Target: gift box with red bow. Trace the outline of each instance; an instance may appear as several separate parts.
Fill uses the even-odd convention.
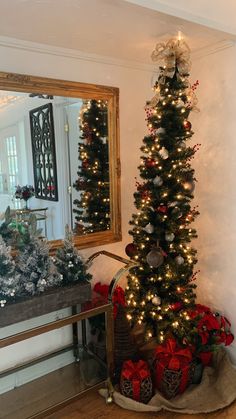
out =
[[[123,363],[120,380],[120,390],[123,395],[137,401],[144,403],[148,403],[152,396],[153,390],[152,381],[150,371],[148,365],[145,361],[141,360],[135,362],[128,360]]]
[[[155,353],[155,383],[156,387],[165,397],[169,399],[179,394],[183,393],[191,381],[192,371],[192,353],[189,348],[179,348],[175,340],[173,339],[168,339],[165,343],[157,346]]]

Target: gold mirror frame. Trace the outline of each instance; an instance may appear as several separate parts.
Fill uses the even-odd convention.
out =
[[[111,219],[111,229],[106,231],[91,233],[85,236],[74,236],[74,243],[79,249],[97,246],[119,241],[122,239],[121,232],[121,213],[120,190],[120,162],[119,139],[119,88],[92,84],[54,79],[35,76],[4,72],[0,72],[0,90],[31,93],[36,93],[58,96],[74,97],[85,99],[107,100],[108,104],[108,118],[109,140],[109,161],[110,183]],[[62,245],[62,240],[53,240],[49,242],[52,252]]]

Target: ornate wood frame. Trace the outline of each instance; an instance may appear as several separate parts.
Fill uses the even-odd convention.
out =
[[[109,147],[110,186],[111,218],[111,229],[103,232],[92,233],[85,236],[75,236],[74,243],[79,248],[87,248],[119,241],[121,240],[121,209],[120,186],[120,161],[119,138],[119,88],[92,84],[76,82],[12,73],[0,72],[0,90],[25,92],[30,93],[36,93],[59,96],[75,97],[85,99],[108,100],[108,122],[110,142]],[[52,252],[62,245],[62,240],[54,240],[50,242]]]

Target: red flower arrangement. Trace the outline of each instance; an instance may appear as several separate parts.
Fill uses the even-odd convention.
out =
[[[217,345],[223,344],[226,346],[230,345],[234,341],[234,336],[230,330],[231,325],[228,319],[218,313],[212,312],[210,308],[200,304],[195,305],[195,309],[189,312],[189,316],[196,321],[196,329],[197,333],[196,337],[195,348],[196,355],[200,357],[204,365],[208,365],[211,359],[213,351],[217,350],[216,349]]]
[[[93,291],[93,296],[92,301],[86,304],[86,309],[93,309],[91,308],[97,307],[108,302],[109,289],[109,285],[105,284],[101,284],[101,282],[97,282],[94,286]],[[123,289],[119,286],[117,286],[114,292],[112,297],[113,309],[114,318],[116,318],[118,305],[120,304],[120,305],[124,306],[126,305],[125,298],[125,294]]]
[[[17,185],[16,188],[15,194],[15,198],[20,199],[22,199],[26,201],[35,195],[34,187],[31,185],[27,185],[23,186]]]
[[[94,285],[93,291],[92,300],[89,302],[83,305],[83,311],[88,310],[108,303],[109,285],[105,284],[101,284],[101,282],[99,282]],[[97,337],[98,342],[100,342],[104,339],[105,325],[105,317],[104,313],[94,316],[89,318],[89,322],[91,327],[91,334]],[[119,303],[125,307],[125,295],[124,291],[121,287],[117,286],[114,292],[112,297],[113,309],[113,315],[115,319],[116,317]]]

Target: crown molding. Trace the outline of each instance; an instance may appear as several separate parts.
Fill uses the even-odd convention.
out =
[[[0,36],[0,46],[10,48],[32,52],[41,54],[45,54],[74,59],[85,61],[94,62],[101,64],[107,64],[109,65],[123,67],[145,71],[153,71],[154,65],[152,64],[146,64],[138,61],[126,60],[113,57],[109,56],[104,56],[92,53],[89,53],[78,50],[64,48],[45,44],[36,43],[29,41],[22,40],[8,37]]]
[[[234,47],[236,43],[234,40],[229,39],[227,40],[223,40],[216,42],[212,44],[207,45],[194,51],[193,51],[191,55],[193,60],[197,60],[205,57],[210,55],[218,53],[226,49]]]
[[[90,62],[128,68],[153,73],[157,65],[152,63],[146,64],[138,61],[126,60],[108,56],[104,56],[92,53],[87,53],[82,51],[43,44],[8,37],[0,36],[0,47],[3,47],[31,52],[39,54],[45,54]],[[210,45],[207,45],[192,52],[192,57],[193,61],[235,46],[235,41],[231,40],[222,40]]]

